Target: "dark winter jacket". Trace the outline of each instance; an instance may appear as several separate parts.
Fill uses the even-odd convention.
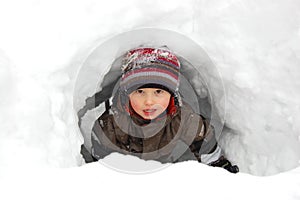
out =
[[[143,119],[139,116],[130,114],[121,104],[121,100],[117,100],[116,106],[112,106],[111,110],[106,110],[95,122],[92,131],[92,145],[91,154],[82,146],[82,154],[87,162],[101,159],[113,152],[117,152],[137,156],[145,160],[156,160],[165,163],[169,162],[173,163],[188,160],[197,160],[203,163],[224,168],[231,172],[238,173],[238,167],[233,165],[226,159],[225,159],[221,150],[217,143],[213,127],[202,116],[195,114],[190,106],[184,103],[179,107],[177,107],[176,112],[171,114],[166,114],[152,121]]]
[[[98,160],[113,152],[118,152],[124,154],[134,155],[146,160],[156,160],[163,163],[170,162],[175,162],[194,159],[202,163],[204,158],[204,163],[208,164],[219,159],[222,155],[221,149],[218,147],[214,132],[213,127],[209,125],[209,122],[202,117],[194,113],[191,107],[185,103],[180,103],[183,105],[177,107],[175,113],[163,115],[152,121],[143,119],[139,116],[131,113],[124,106],[124,95],[116,94],[112,108],[104,113],[95,121],[92,131],[92,156]]]
[[[202,117],[194,113],[192,109],[187,104],[183,104],[180,108],[178,108],[176,113],[172,115],[165,115],[153,121],[146,121],[137,116],[131,115],[124,110],[116,109],[107,111],[98,118],[95,122],[92,131],[92,148],[91,155],[87,152],[83,145],[82,153],[86,161],[90,159],[97,160],[101,159],[113,152],[117,152],[137,156],[145,160],[156,160],[164,163],[169,162],[173,163],[188,160],[197,160],[203,163],[224,168],[231,172],[238,172],[237,166],[232,166],[230,162],[224,158],[223,154],[216,140],[213,127],[209,125],[209,122]]]
[[[153,122],[148,123],[136,116],[132,116],[125,112],[116,112],[113,114],[104,113],[95,123],[93,129],[93,156],[98,159],[102,158],[110,153],[116,151],[125,154],[135,155],[146,160],[157,160],[161,162],[174,162],[187,159],[196,159],[201,161],[201,158],[199,154],[207,154],[211,153],[217,148],[217,144],[212,127],[208,123],[199,116],[193,113],[192,109],[185,105],[180,108],[173,116],[167,115]]]

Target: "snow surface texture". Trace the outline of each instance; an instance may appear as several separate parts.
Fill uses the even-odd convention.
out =
[[[137,194],[148,199],[158,198],[155,194],[149,195],[148,188],[155,189],[164,197],[194,197],[201,193],[201,197],[216,199],[224,198],[239,199],[299,199],[300,175],[300,134],[299,115],[300,89],[300,3],[296,0],[247,0],[243,1],[235,0],[189,0],[184,2],[171,0],[161,1],[144,1],[132,0],[124,2],[115,0],[107,1],[86,0],[62,1],[11,0],[0,2],[0,107],[1,111],[0,138],[0,185],[4,192],[0,194],[3,199],[18,199],[23,198],[40,199],[42,194],[44,199],[92,197],[96,194],[109,197],[112,193],[121,198],[130,189],[137,190]],[[96,163],[78,168],[68,168],[82,165],[82,160],[79,151],[82,138],[78,129],[73,104],[73,95],[77,74],[84,61],[97,45],[120,33],[143,27],[149,27],[167,29],[178,32],[194,40],[203,48],[220,72],[225,87],[226,117],[226,129],[220,142],[227,155],[233,162],[238,164],[243,173],[232,175],[223,170],[205,166],[194,162],[189,162],[173,165],[159,172],[141,176],[134,176],[118,173]],[[126,162],[145,162],[133,157],[112,154],[110,158],[122,159]],[[126,185],[121,184],[120,191],[116,194],[115,181],[127,179]],[[244,174],[262,175],[279,174],[267,177],[257,177]],[[161,194],[166,190],[175,192]],[[60,170],[55,167],[69,167]],[[219,91],[213,91],[216,96]]]

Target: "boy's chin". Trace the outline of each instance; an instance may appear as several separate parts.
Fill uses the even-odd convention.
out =
[[[142,117],[146,120],[153,120],[157,118],[163,114],[161,113],[159,114],[155,113],[157,114],[149,115],[143,115]]]
[[[152,120],[158,117],[156,116],[143,116],[142,115],[143,119],[148,120]]]

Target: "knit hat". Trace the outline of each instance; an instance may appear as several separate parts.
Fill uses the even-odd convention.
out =
[[[180,63],[178,59],[175,54],[168,50],[163,48],[159,48],[141,47],[128,51],[123,60],[122,67],[122,76],[120,84],[120,89],[124,91],[128,94],[137,89],[143,87],[155,87],[164,89],[174,94],[178,90],[179,84],[179,77]]]

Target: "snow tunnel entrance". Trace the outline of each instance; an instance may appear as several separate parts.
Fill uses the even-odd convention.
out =
[[[105,110],[105,100],[109,99],[113,94],[118,81],[121,75],[121,56],[129,50],[142,45],[159,47],[166,46],[178,56],[181,64],[180,87],[179,89],[182,99],[190,105],[196,113],[200,114],[210,120],[210,124],[214,127],[217,139],[220,138],[224,126],[225,110],[225,94],[222,80],[217,69],[202,48],[195,42],[183,35],[173,31],[158,29],[146,28],[123,33],[116,36],[97,46],[87,58],[83,64],[79,72],[77,77],[74,95],[74,108],[78,117],[78,123],[83,136],[85,145],[91,146],[91,134],[93,125],[95,121]],[[124,170],[118,161],[114,161],[106,164],[115,169],[120,169],[121,171],[134,172],[153,171],[165,167],[160,165],[142,166],[129,165]]]

